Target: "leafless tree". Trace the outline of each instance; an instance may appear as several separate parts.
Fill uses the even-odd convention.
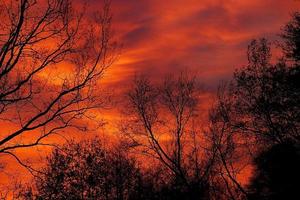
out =
[[[229,95],[227,85],[224,84],[219,87],[216,100],[209,114],[209,129],[207,136],[211,142],[211,157],[213,157],[214,167],[213,167],[215,176],[213,178],[214,184],[221,188],[222,192],[218,191],[216,195],[220,195],[226,199],[242,199],[247,198],[248,194],[246,190],[237,177],[239,175],[243,172],[244,167],[248,166],[251,162],[249,162],[250,157],[247,154],[250,147],[250,143],[249,138],[245,139],[239,131],[239,127],[236,123],[238,115],[235,114],[232,96]]]
[[[49,143],[45,141],[48,136],[54,134],[67,127],[74,127],[85,131],[85,126],[77,121],[88,116],[86,111],[101,106],[103,100],[95,90],[98,80],[112,63],[115,58],[115,44],[111,38],[111,19],[109,2],[105,1],[102,13],[92,15],[88,13],[77,11],[70,0],[48,0],[42,1],[28,0],[12,1],[0,1],[0,14],[1,20],[0,27],[0,121],[1,125],[0,136],[0,154],[6,154],[12,156],[21,164],[31,169],[15,153],[16,149],[32,147],[38,145],[48,145]]]
[[[135,79],[133,89],[128,93],[129,100],[128,113],[132,113],[127,118],[128,121],[121,131],[133,140],[133,144],[137,145],[140,151],[145,154],[155,158],[166,167],[173,175],[174,180],[180,184],[181,189],[187,188],[190,189],[194,186],[199,188],[207,186],[206,167],[205,156],[200,160],[194,159],[196,154],[200,155],[194,145],[198,145],[196,141],[201,139],[200,133],[196,132],[192,125],[195,120],[198,116],[198,108],[201,91],[198,83],[195,77],[192,77],[185,73],[181,73],[178,77],[168,76],[161,85],[156,86],[150,83],[149,79],[143,76]],[[194,161],[191,167],[188,161]],[[196,174],[198,174],[197,180],[195,180]],[[193,159],[187,159],[188,157]]]

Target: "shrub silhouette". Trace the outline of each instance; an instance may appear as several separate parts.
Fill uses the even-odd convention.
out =
[[[85,141],[78,143],[68,144],[59,149],[54,150],[52,154],[48,159],[47,165],[42,171],[42,175],[35,179],[35,193],[30,189],[23,193],[23,196],[27,196],[30,199],[86,199],[135,199],[138,191],[138,185],[141,179],[140,173],[134,160],[128,158],[122,151],[108,151],[103,148],[99,140],[92,141]]]
[[[269,150],[263,152],[255,159],[255,163],[257,167],[257,169],[250,187],[251,192],[250,199],[270,199],[274,200],[285,199],[296,199],[297,195],[299,197],[300,164],[300,155],[299,146],[297,147],[290,143],[285,143],[272,146]]]

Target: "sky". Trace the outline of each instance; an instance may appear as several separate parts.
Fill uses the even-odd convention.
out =
[[[266,37],[272,41],[276,41],[281,28],[290,18],[290,14],[300,9],[300,0],[294,0],[172,0],[112,0],[111,7],[113,18],[112,23],[115,37],[121,47],[121,52],[118,59],[107,72],[104,79],[106,87],[123,90],[131,81],[135,74],[143,74],[151,76],[155,80],[159,80],[169,73],[174,73],[186,70],[196,74],[204,85],[213,93],[220,81],[229,80],[235,69],[247,64],[246,50],[249,43],[252,39]],[[87,0],[90,9],[101,10],[101,0]],[[105,118],[114,119],[114,114],[109,113]]]
[[[159,79],[165,74],[172,73],[188,69],[199,76],[203,83],[209,87],[215,87],[222,80],[227,80],[231,77],[233,70],[247,64],[246,51],[247,46],[252,39],[265,37],[273,41],[277,39],[281,28],[289,19],[291,13],[300,8],[300,1],[294,0],[140,0],[136,1],[130,0],[112,0],[113,24],[115,35],[122,46],[122,52],[119,60],[112,68],[108,74],[111,83],[128,82],[134,73],[143,73]]]

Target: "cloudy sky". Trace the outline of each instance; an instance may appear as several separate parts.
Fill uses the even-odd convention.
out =
[[[198,75],[203,83],[209,88],[215,88],[221,80],[229,79],[235,69],[247,64],[246,51],[248,43],[255,38],[265,37],[273,41],[277,39],[281,28],[290,18],[290,14],[300,8],[300,0],[112,0],[113,26],[115,36],[122,47],[120,57],[107,73],[105,79],[106,85],[112,88],[122,88],[131,81],[135,73],[149,74],[154,79],[158,80],[168,73],[180,72],[187,69]],[[91,9],[101,10],[101,0],[88,0]],[[16,163],[12,162],[10,168],[15,169]],[[114,119],[115,115],[107,117]],[[12,175],[8,174],[6,178]]]
[[[113,67],[110,72],[110,83],[126,81],[132,78],[133,73],[144,73],[160,79],[164,74],[179,71],[187,68],[197,73],[206,85],[211,86],[217,85],[220,80],[227,79],[231,76],[234,69],[246,63],[246,52],[247,44],[254,38],[266,37],[273,41],[277,39],[281,28],[289,19],[291,13],[300,8],[300,1],[294,0],[180,0],[112,0],[113,25],[116,36],[123,47],[121,56],[119,60]],[[91,1],[93,8],[97,8],[97,0]]]

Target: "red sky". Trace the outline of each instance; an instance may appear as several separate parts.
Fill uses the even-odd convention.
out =
[[[226,79],[232,75],[233,70],[246,62],[246,52],[247,44],[254,38],[265,37],[274,41],[276,39],[281,27],[288,21],[291,13],[300,8],[300,1],[294,0],[140,0],[136,1],[130,0],[112,0],[113,24],[115,33],[123,47],[122,54],[119,61],[110,71],[114,76],[109,78],[110,82],[115,81],[125,81],[131,78],[132,74],[136,73],[145,73],[159,78],[163,74],[189,68],[196,72],[206,86],[215,86],[221,79]],[[90,3],[96,9],[96,0]]]
[[[147,74],[158,80],[168,73],[177,72],[181,70],[188,69],[198,74],[202,82],[209,88],[214,88],[221,80],[228,79],[232,74],[233,70],[246,63],[246,51],[247,45],[253,38],[266,37],[273,41],[277,39],[281,28],[289,19],[292,12],[300,9],[300,1],[296,0],[202,0],[112,0],[113,26],[115,35],[122,47],[122,52],[119,59],[106,74],[105,85],[116,89],[123,88],[133,77],[135,73]],[[90,8],[101,10],[100,0],[89,0]],[[115,118],[111,114],[108,118]]]

